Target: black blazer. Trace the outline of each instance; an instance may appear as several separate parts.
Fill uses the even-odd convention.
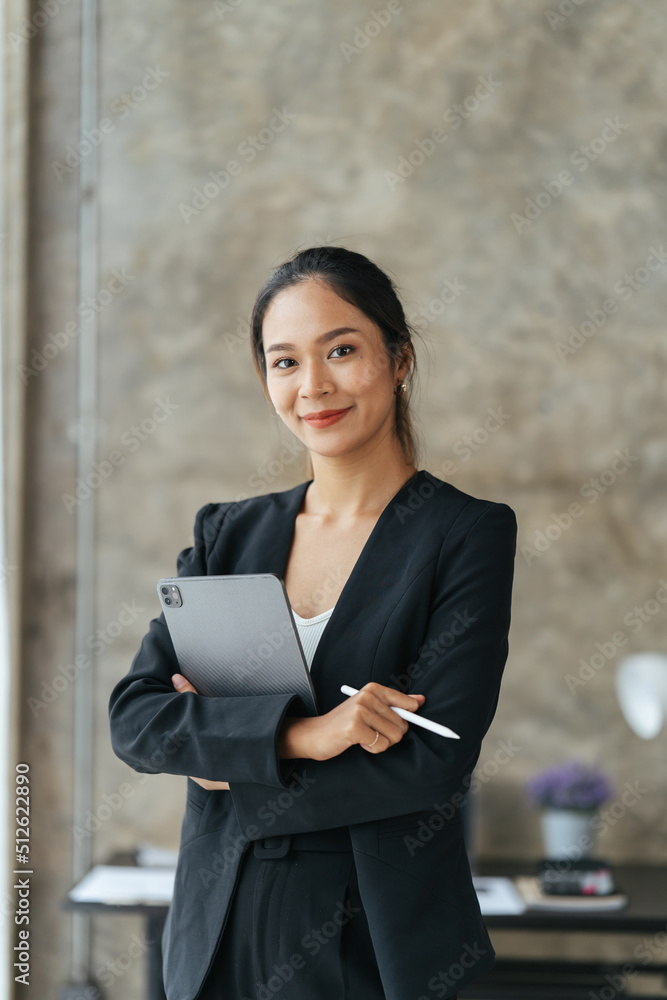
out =
[[[165,986],[168,1000],[193,1000],[206,974],[225,925],[242,858],[250,842],[268,836],[349,826],[360,890],[387,1000],[425,1000],[452,995],[494,965],[495,955],[482,918],[466,854],[460,808],[495,710],[507,655],[517,527],[514,511],[506,504],[475,498],[420,469],[385,506],[345,585],[315,651],[310,674],[323,714],[342,702],[341,683],[361,689],[369,681],[426,695],[421,714],[456,730],[461,740],[448,739],[411,725],[398,744],[375,756],[356,744],[329,761],[277,758],[277,735],[284,717],[306,712],[299,696],[283,695],[213,698],[175,691],[169,677],[179,669],[163,614],[153,620],[127,675],[115,685],[108,704],[113,751],[137,772],[182,774],[229,782],[230,790],[207,791],[189,779],[174,892],[163,936]],[[283,577],[298,513],[309,481],[283,492],[203,506],[196,516],[193,546],[179,553],[179,576],[271,572]]]

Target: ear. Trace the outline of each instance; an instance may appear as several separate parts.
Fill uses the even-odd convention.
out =
[[[402,348],[397,360],[396,377],[402,381],[405,377],[410,369],[411,363],[414,356],[414,350],[413,345],[408,341]]]

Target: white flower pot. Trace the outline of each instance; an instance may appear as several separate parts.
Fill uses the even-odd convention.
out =
[[[548,808],[541,811],[541,824],[545,853],[547,858],[566,858],[574,860],[590,855],[594,847],[595,833],[592,822],[596,810],[560,809]]]

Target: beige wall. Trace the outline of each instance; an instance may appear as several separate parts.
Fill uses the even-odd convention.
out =
[[[482,856],[540,856],[538,816],[525,805],[523,783],[538,769],[574,755],[605,767],[618,788],[640,779],[648,791],[604,836],[599,852],[615,860],[664,860],[666,845],[664,739],[644,744],[630,733],[614,701],[614,659],[572,694],[565,679],[620,629],[629,637],[625,651],[665,648],[665,609],[634,631],[623,618],[654,595],[665,576],[667,435],[665,425],[667,259],[638,276],[634,290],[625,282],[665,240],[664,96],[666,15],[658,3],[585,2],[551,27],[548,2],[504,4],[406,0],[376,35],[369,6],[288,0],[278,3],[107,3],[100,5],[99,117],[112,123],[99,146],[100,290],[119,272],[126,283],[100,312],[98,457],[122,454],[116,469],[85,502],[97,505],[97,628],[115,622],[124,602],[142,610],[96,660],[95,808],[127,781],[134,791],[93,837],[95,861],[142,841],[177,847],[185,778],[137,775],[111,754],[106,717],[109,690],[128,668],[157,605],[154,580],[175,570],[177,552],[190,543],[194,515],[202,503],[292,487],[303,479],[302,458],[267,472],[289,435],[270,414],[250,359],[246,322],[256,292],[272,267],[297,247],[330,240],[365,253],[397,276],[409,315],[422,316],[420,419],[429,470],[475,496],[508,502],[517,512],[519,531],[511,647],[499,710],[482,749],[481,766],[510,738],[520,749],[483,788],[474,805],[479,822],[475,846]],[[75,337],[27,385],[28,406],[22,753],[35,769],[35,934],[42,956],[34,971],[36,995],[51,996],[68,971],[69,918],[55,915],[70,884],[73,684],[35,717],[28,704],[73,656],[76,514],[61,499],[75,487],[77,342]],[[31,234],[29,339],[37,351],[77,313],[78,167],[57,177],[53,166],[78,139],[78,5],[72,1],[32,38]],[[93,970],[126,951],[142,925],[131,919],[95,919]],[[542,554],[530,557],[537,536],[576,501],[581,515]],[[142,963],[136,962],[107,991],[111,998],[141,995]],[[602,308],[603,325],[561,360],[558,346]],[[132,428],[151,416],[158,400],[169,401],[170,415],[136,443]],[[631,457],[602,493],[589,482],[611,467],[618,451]],[[242,169],[219,191],[204,186],[234,158]],[[251,162],[243,142],[272,124],[275,130]],[[501,412],[501,425],[481,444],[489,411]],[[206,206],[188,214],[197,187],[213,195]],[[468,458],[462,443],[467,434],[476,442]],[[457,119],[455,106],[467,101],[466,117]],[[575,153],[583,143],[596,158]]]

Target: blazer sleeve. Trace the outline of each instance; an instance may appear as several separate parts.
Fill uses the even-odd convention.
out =
[[[189,692],[179,694],[172,685],[171,675],[180,670],[167,624],[162,613],[159,618],[153,619],[127,674],[114,687],[109,700],[109,717],[112,748],[118,757],[138,772],[179,774],[214,780],[253,782],[280,789],[287,787],[283,771],[291,770],[292,760],[281,761],[278,755],[277,736],[285,715],[301,715],[305,709],[300,698],[293,694],[238,697],[205,697]],[[199,510],[195,522],[193,546],[182,551],[177,558],[177,576],[206,576],[208,556],[231,504],[208,504]]]
[[[516,514],[507,504],[490,502],[481,514],[466,507],[446,536],[438,558],[435,588],[427,632],[416,661],[405,668],[410,677],[408,690],[426,695],[420,713],[457,731],[461,739],[445,738],[411,724],[401,740],[380,754],[372,754],[356,744],[328,761],[289,759],[292,794],[289,804],[284,793],[277,800],[263,784],[230,780],[230,789],[240,826],[259,837],[309,831],[360,823],[434,808],[434,804],[465,790],[480,753],[481,743],[495,714],[502,675],[507,658],[517,530]],[[450,642],[454,621],[465,622],[455,643]]]

